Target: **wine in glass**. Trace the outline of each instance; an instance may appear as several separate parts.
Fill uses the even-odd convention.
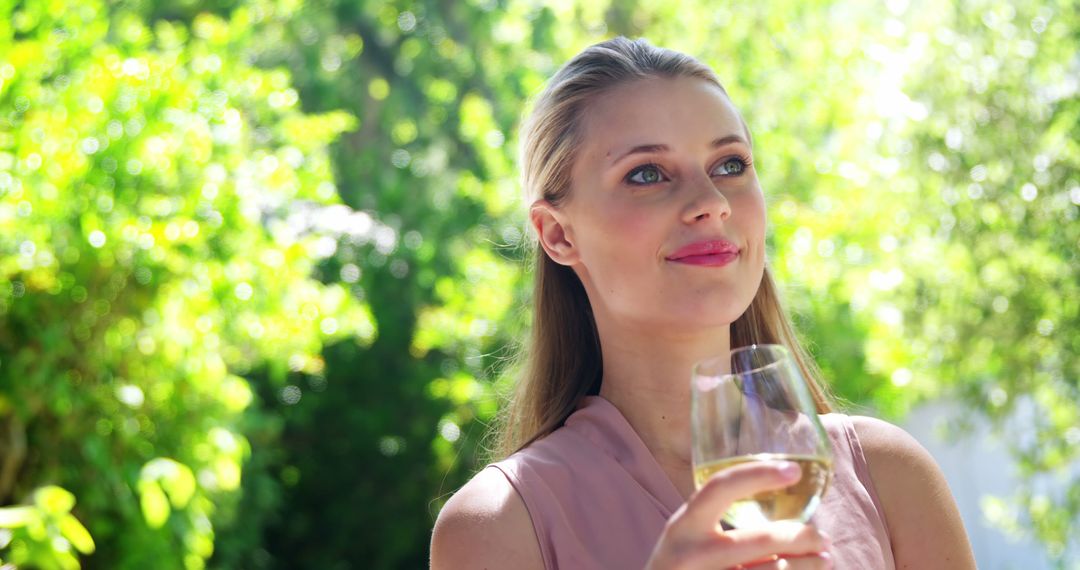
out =
[[[807,384],[789,351],[780,345],[753,345],[732,350],[731,354],[704,360],[694,367],[692,378],[692,453],[696,486],[700,488],[713,474],[738,465],[756,461],[790,461],[801,466],[801,479],[785,489],[763,492],[735,502],[724,515],[723,520],[735,528],[750,528],[776,521],[788,520],[802,522],[809,520],[825,493],[832,476],[832,450]]]

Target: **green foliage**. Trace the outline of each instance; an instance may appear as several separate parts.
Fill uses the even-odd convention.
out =
[[[282,382],[286,370],[322,372],[321,345],[326,336],[369,342],[375,333],[371,315],[341,286],[312,280],[314,264],[335,244],[335,234],[311,230],[299,213],[336,202],[326,144],[357,121],[345,113],[304,115],[285,71],[252,67],[242,51],[250,40],[251,13],[239,9],[228,20],[202,13],[189,25],[159,21],[150,26],[134,13],[89,1],[4,6],[0,19],[0,108],[11,110],[0,119],[0,484],[0,502],[19,501],[47,482],[34,496],[66,496],[59,506],[39,499],[17,521],[8,546],[13,562],[42,567],[73,567],[75,550],[95,553],[89,560],[105,568],[202,567],[214,551],[214,512],[237,501],[243,463],[251,451],[240,422],[254,395],[243,375],[256,366],[275,366],[271,381]]]
[[[619,0],[588,2],[373,0],[308,3],[253,0],[112,3],[82,0],[0,6],[0,504],[25,503],[0,509],[0,557],[28,566],[71,568],[78,551],[90,567],[388,568],[424,566],[430,527],[441,503],[484,461],[481,435],[497,408],[495,393],[513,379],[513,351],[528,323],[524,213],[515,179],[515,131],[528,100],[561,63],[587,45],[618,32],[695,54],[714,66],[753,131],[756,161],[770,208],[770,260],[791,310],[840,397],[895,419],[923,398],[953,396],[1006,431],[1027,482],[1013,498],[986,500],[986,517],[1015,533],[1034,535],[1063,566],[1078,555],[1071,529],[1080,519],[1080,481],[1072,479],[1061,497],[1039,493],[1040,476],[1065,477],[1080,450],[1078,280],[1080,169],[1076,2],[887,2],[885,7],[857,2],[738,2]]]
[[[904,327],[890,338],[905,338],[914,382],[928,387],[941,384],[958,393],[969,407],[996,421],[1006,436],[1024,479],[1006,511],[989,502],[987,516],[1011,531],[1037,538],[1061,565],[1080,556],[1080,542],[1074,529],[1080,518],[1080,474],[1068,468],[1080,461],[1080,273],[1076,249],[1080,246],[1080,115],[1080,5],[1071,1],[1006,5],[972,0],[961,10],[926,9],[909,19],[915,41],[897,51],[922,50],[926,59],[913,66],[907,91],[914,103],[926,106],[926,117],[897,127],[902,139],[881,145],[893,151],[906,140],[911,151],[903,154],[898,184],[907,189],[910,215],[895,259],[909,273],[895,293],[903,301]],[[1055,477],[1062,491],[1050,495],[1038,480]]]
[[[71,512],[76,502],[73,494],[59,487],[47,486],[34,490],[32,506],[25,506],[0,508],[0,548],[11,545],[10,562],[18,566],[26,564],[46,569],[67,569],[80,567],[76,553],[91,554],[95,549],[95,543],[87,530]]]
[[[481,40],[502,15],[472,6],[432,2],[404,5],[345,2],[289,8],[265,5],[253,49],[261,66],[289,65],[305,108],[319,111],[344,107],[363,120],[359,129],[343,137],[337,148],[336,173],[341,198],[352,207],[372,212],[391,238],[379,243],[345,243],[317,271],[324,281],[346,281],[366,299],[379,326],[379,338],[362,352],[345,343],[326,350],[326,374],[316,380],[298,375],[291,381],[304,389],[302,401],[281,414],[282,424],[268,429],[262,437],[281,440],[274,448],[254,447],[252,463],[263,465],[271,477],[244,479],[252,506],[263,500],[287,515],[262,519],[256,509],[240,508],[229,528],[239,535],[263,526],[263,549],[254,551],[226,535],[215,561],[223,567],[344,567],[360,563],[375,568],[418,567],[427,564],[426,542],[437,507],[432,495],[451,492],[476,468],[478,439],[495,409],[489,382],[502,366],[492,354],[516,334],[510,310],[524,301],[510,250],[492,251],[491,244],[519,240],[522,224],[511,208],[517,204],[508,138],[528,91],[514,75],[540,80],[537,73],[511,64],[515,47],[504,41],[496,57]],[[497,62],[510,71],[503,77],[484,70]]]

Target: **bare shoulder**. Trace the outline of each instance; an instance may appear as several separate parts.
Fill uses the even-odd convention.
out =
[[[853,416],[852,420],[869,467],[874,486],[890,519],[889,523],[892,528],[891,512],[906,504],[954,502],[943,475],[930,453],[913,437],[900,427],[876,418]]]
[[[885,421],[875,418],[863,416],[851,416],[852,421],[865,455],[873,468],[873,463],[898,463],[907,464],[913,460],[918,464],[912,467],[932,468],[937,469],[936,464],[931,456],[917,440],[900,427]]]
[[[433,532],[431,548],[431,567],[436,570],[466,568],[501,568],[540,569],[544,567],[535,532],[524,501],[503,474],[498,469],[488,468],[482,470],[451,497],[439,514]]]
[[[865,455],[873,483],[883,508],[898,569],[976,568],[968,538],[954,498],[940,469],[931,455],[914,437],[895,425],[875,418],[853,416],[852,421]]]

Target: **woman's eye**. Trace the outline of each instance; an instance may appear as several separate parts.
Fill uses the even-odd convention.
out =
[[[737,157],[733,157],[724,161],[718,166],[714,172],[714,175],[727,176],[732,176],[742,174],[748,165],[744,159]]]
[[[634,169],[629,174],[626,179],[628,183],[637,184],[654,184],[663,181],[663,175],[657,166],[652,164],[648,164]]]

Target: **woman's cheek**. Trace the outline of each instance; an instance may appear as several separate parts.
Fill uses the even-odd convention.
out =
[[[764,239],[766,220],[766,209],[763,194],[758,190],[739,194],[737,207],[733,207],[733,214],[745,228],[747,232],[760,235],[748,235],[745,237],[752,240],[759,238]]]
[[[645,242],[652,238],[655,230],[657,214],[653,212],[646,212],[635,209],[613,210],[606,220],[608,229],[607,236],[611,241],[611,245],[617,248],[641,253],[641,249],[633,248],[625,248],[627,244]]]

